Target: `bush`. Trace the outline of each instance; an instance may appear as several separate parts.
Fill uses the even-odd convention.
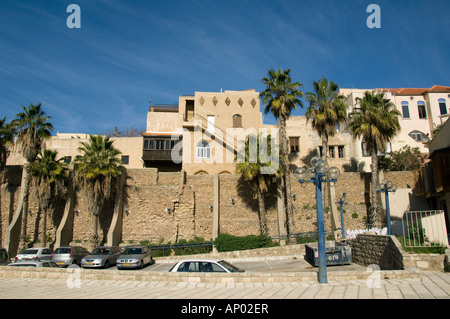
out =
[[[188,255],[201,254],[210,253],[212,249],[212,246],[189,246],[191,247],[175,248],[173,249],[175,253],[175,255]],[[184,239],[179,240],[177,244],[188,244],[201,243],[205,242],[204,238],[200,237],[193,237],[195,238],[188,241]]]
[[[264,235],[254,236],[256,235],[250,235],[242,237],[234,236],[226,234],[220,234],[215,241],[215,246],[219,252],[223,252],[241,250],[254,249],[259,248],[272,247],[276,245],[268,236]]]

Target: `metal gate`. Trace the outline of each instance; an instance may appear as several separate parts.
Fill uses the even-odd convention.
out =
[[[445,221],[444,210],[431,210],[429,211],[406,211],[403,216],[402,223],[403,232],[405,243],[404,242],[405,247],[419,247],[444,246],[448,247],[449,245]]]

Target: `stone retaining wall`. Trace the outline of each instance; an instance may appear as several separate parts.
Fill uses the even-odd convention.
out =
[[[89,269],[78,269],[75,273],[73,269],[57,268],[27,268],[0,266],[0,279],[5,278],[13,278],[52,279],[68,280],[69,284],[74,282],[74,280],[80,280],[81,286],[84,280],[146,281],[157,282],[178,282],[201,283],[288,283],[312,281],[317,281],[317,272],[295,272],[273,273],[235,273],[231,274],[213,273],[177,273],[161,272],[106,270],[97,269],[93,270]],[[344,271],[343,272],[333,271],[328,274],[328,280],[332,281],[347,280],[365,280],[374,273],[368,272]],[[380,278],[385,279],[393,279],[416,278],[418,274],[406,271],[394,271],[380,271]]]
[[[349,242],[352,248],[352,258],[355,263],[366,266],[373,264],[377,265],[383,270],[398,270],[403,269],[417,271],[444,271],[444,255],[434,254],[410,254],[405,251],[400,243],[395,236],[390,236],[366,234],[361,234]]]

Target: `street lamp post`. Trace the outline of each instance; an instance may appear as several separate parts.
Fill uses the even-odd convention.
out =
[[[385,193],[386,211],[386,219],[387,225],[388,235],[392,235],[391,226],[390,210],[388,193],[391,192],[395,192],[397,189],[397,185],[393,184],[394,183],[386,179],[384,179],[381,183],[377,185],[377,192],[383,192]]]
[[[314,183],[316,190],[317,221],[318,231],[319,278],[319,283],[327,283],[326,255],[324,222],[322,196],[322,183],[327,182],[336,182],[340,174],[339,169],[335,167],[329,168],[327,166],[327,162],[320,157],[316,156],[311,159],[311,167],[308,169],[305,167],[295,169],[295,175],[300,183],[309,182]]]
[[[341,215],[341,224],[342,238],[345,239],[345,235],[344,218],[344,211],[343,206],[344,204],[348,204],[346,201],[346,192],[344,192],[340,197],[339,201],[335,203],[340,205]]]

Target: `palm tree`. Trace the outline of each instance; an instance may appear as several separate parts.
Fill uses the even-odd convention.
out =
[[[268,191],[268,187],[272,181],[274,177],[280,173],[280,165],[278,165],[278,171],[269,174],[265,173],[270,170],[272,163],[272,158],[269,160],[262,160],[261,155],[265,152],[261,152],[261,145],[267,146],[266,155],[271,157],[275,150],[272,147],[270,134],[265,139],[261,134],[257,137],[254,135],[248,135],[244,148],[245,154],[245,161],[236,163],[236,172],[241,175],[242,180],[249,183],[252,190],[256,195],[258,202],[258,213],[260,229],[260,234],[267,235],[268,231],[266,213],[264,194]],[[254,147],[255,152],[251,155],[252,150],[251,143]],[[237,161],[237,156],[235,160]]]
[[[41,150],[45,139],[50,138],[53,130],[53,125],[47,121],[52,118],[46,114],[41,108],[41,103],[35,105],[31,104],[28,109],[22,105],[23,112],[17,114],[17,116],[13,123],[17,128],[17,144],[21,149],[22,153],[28,164],[35,161],[38,154]],[[23,198],[21,236],[20,240],[23,246],[25,246],[27,241],[27,222],[28,202],[30,182],[26,165],[24,166],[21,186],[24,187]]]
[[[287,233],[292,234],[294,230],[294,208],[292,202],[290,172],[287,161],[288,155],[288,142],[286,134],[286,121],[290,116],[292,111],[298,106],[303,107],[302,101],[299,99],[304,95],[300,88],[304,86],[298,82],[293,82],[290,73],[290,68],[283,71],[281,67],[278,71],[272,69],[268,70],[268,77],[262,78],[262,83],[266,86],[266,90],[260,93],[262,100],[265,105],[264,114],[271,112],[277,120],[279,118],[281,145],[280,149],[283,160],[281,162],[281,168],[284,173],[283,177],[284,183],[284,199],[286,210],[286,219]]]
[[[376,191],[378,172],[378,152],[383,153],[386,151],[388,142],[400,131],[400,125],[397,117],[401,114],[395,107],[395,105],[384,98],[384,93],[376,93],[372,91],[366,91],[363,98],[357,98],[356,100],[359,104],[359,108],[350,113],[352,119],[349,125],[350,130],[355,138],[362,138],[366,151],[370,153],[372,161],[371,166],[372,173],[371,178],[371,205],[368,216],[368,224],[372,227],[378,226],[378,207]]]
[[[47,217],[49,208],[52,206],[56,197],[64,193],[64,183],[66,176],[67,166],[64,162],[64,157],[56,161],[57,151],[44,150],[44,152],[39,153],[36,161],[29,163],[27,167],[33,183],[36,187],[36,192],[40,210],[42,211],[41,222],[41,236],[40,240],[42,245],[45,246],[47,241]]]
[[[99,242],[98,231],[99,217],[105,203],[111,198],[114,187],[115,178],[119,176],[121,172],[119,166],[121,162],[117,156],[122,153],[113,146],[113,141],[108,137],[90,135],[89,142],[81,142],[81,146],[77,149],[83,154],[75,156],[75,164],[76,180],[80,182],[84,185],[86,196],[88,203],[88,208],[92,217],[92,225],[93,229],[92,242],[93,246],[98,246]]]
[[[336,126],[340,123],[345,122],[347,118],[346,105],[344,102],[345,98],[343,95],[339,95],[339,85],[332,81],[328,82],[327,78],[323,77],[320,81],[314,81],[313,84],[314,92],[306,92],[306,98],[310,103],[305,115],[308,121],[312,120],[312,126],[318,133],[322,140],[322,158],[327,160],[328,154],[328,138],[335,135],[336,131]]]
[[[16,133],[15,126],[10,123],[6,123],[6,117],[0,120],[0,188],[3,183],[4,171],[6,164],[7,159],[10,153],[11,149],[14,144],[14,137]],[[3,235],[2,237],[1,226],[0,228],[0,246],[1,246]],[[0,193],[0,204],[1,202],[1,191]],[[1,215],[1,206],[0,208],[0,217]]]
[[[2,118],[4,119],[0,119],[0,185],[3,180],[4,169],[6,165],[6,161],[10,153],[12,147],[14,143],[14,137],[16,133],[15,126],[11,123],[6,123],[6,117]]]

